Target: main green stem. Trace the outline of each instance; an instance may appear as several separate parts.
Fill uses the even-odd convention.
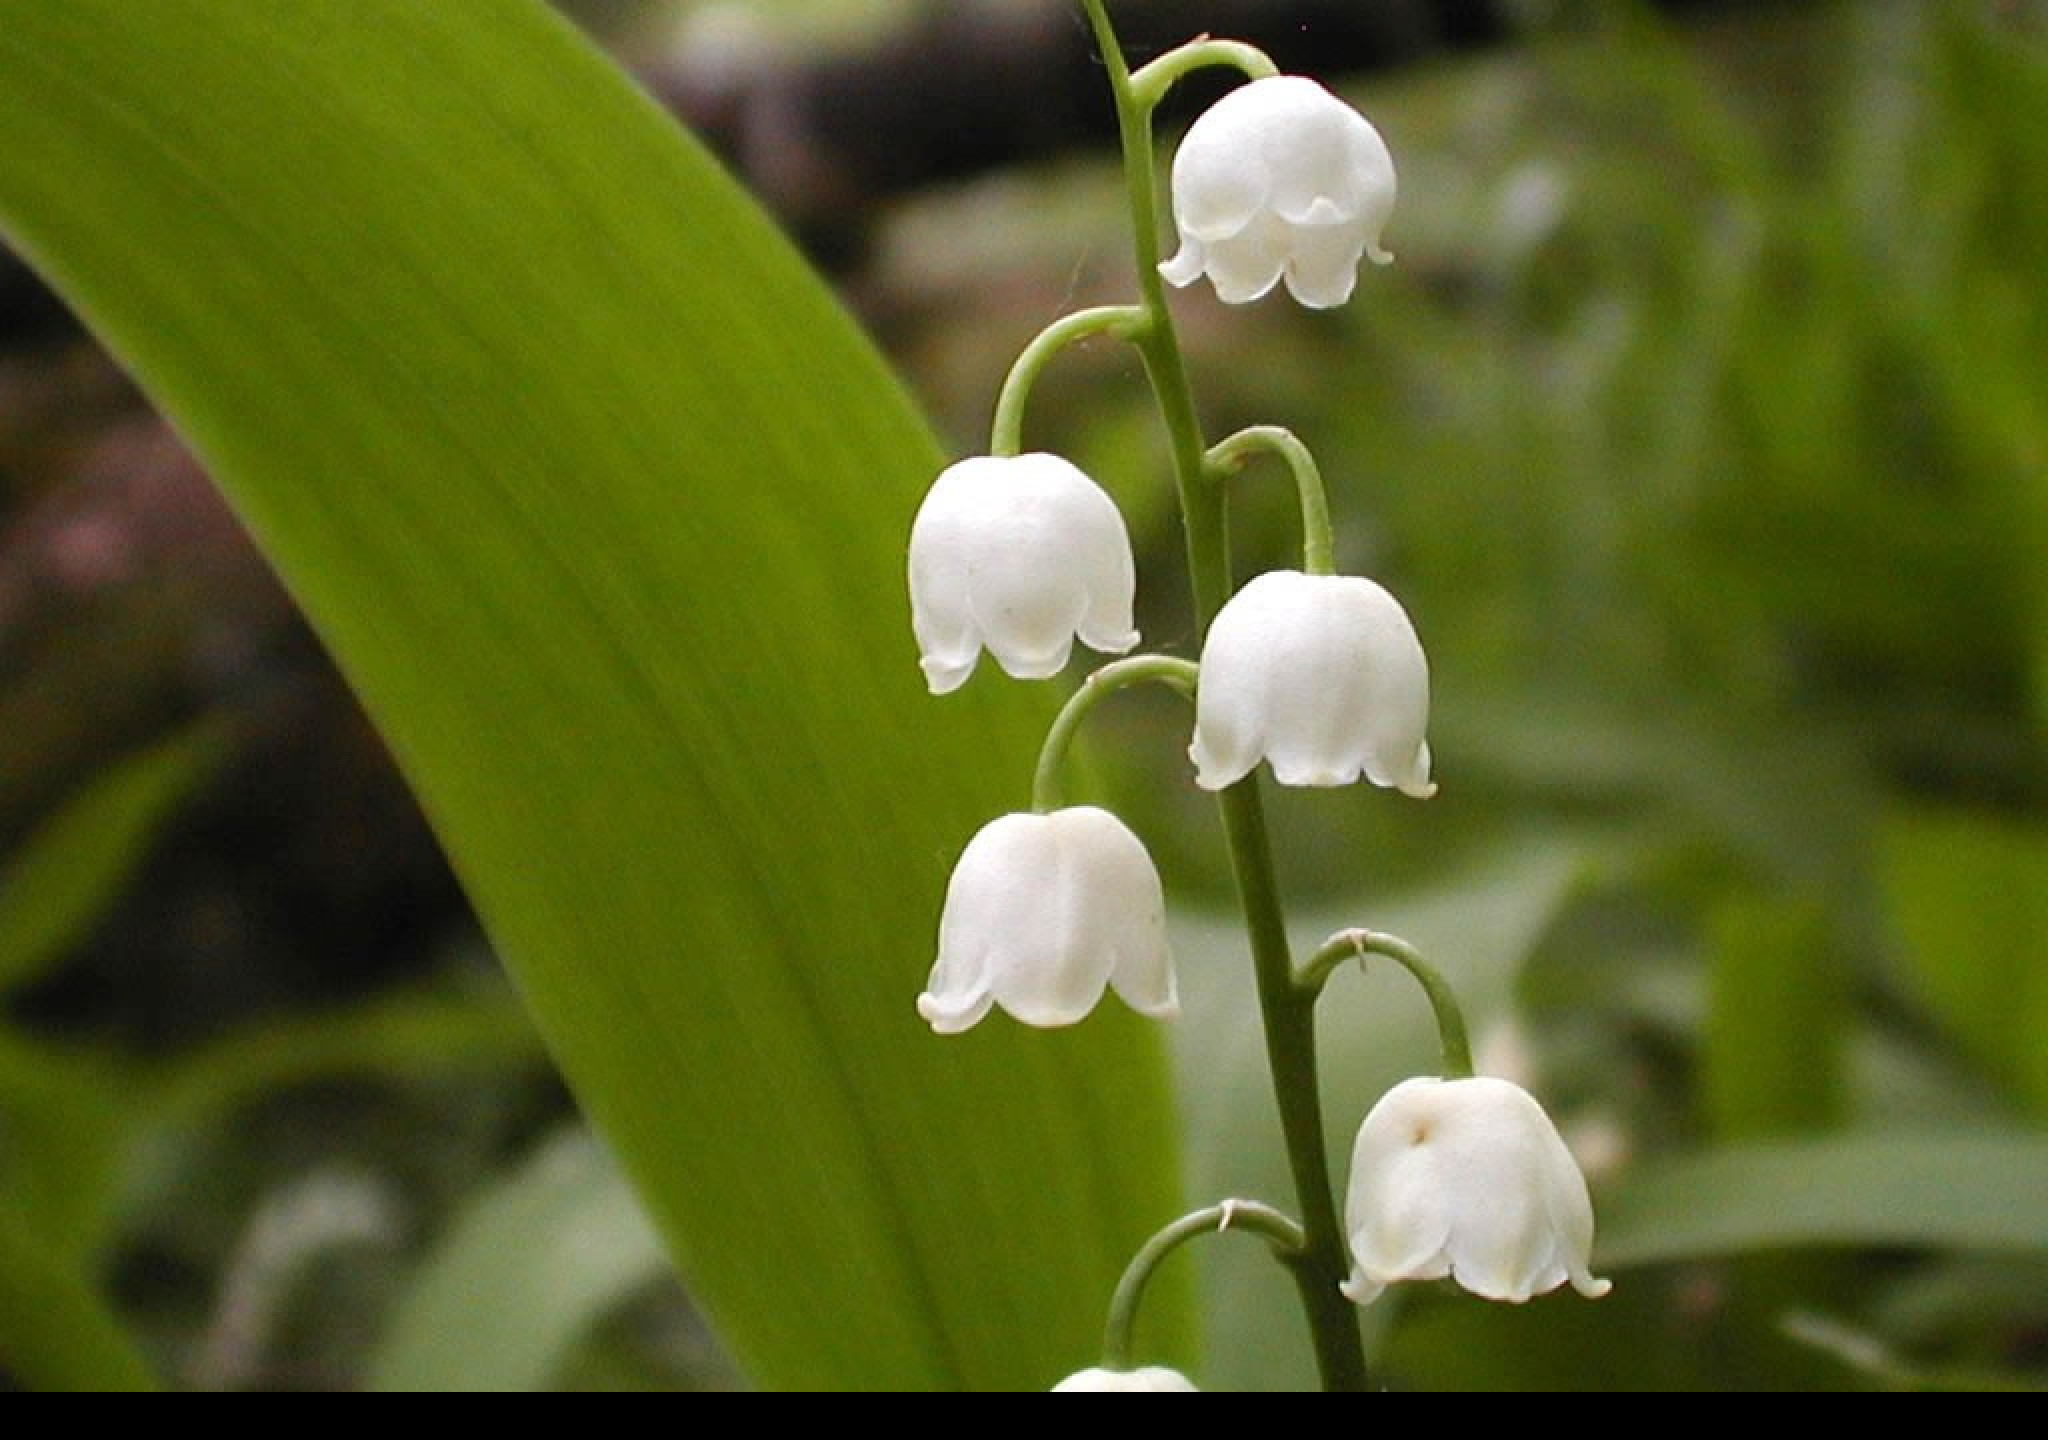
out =
[[[1324,1390],[1363,1391],[1368,1383],[1356,1310],[1338,1289],[1349,1270],[1330,1172],[1320,1102],[1313,997],[1297,988],[1257,778],[1252,776],[1219,794],[1219,804],[1253,957],[1271,1075],[1303,1228],[1304,1245],[1292,1265],[1311,1334]],[[1200,629],[1204,632],[1232,592],[1225,489],[1208,474],[1206,446],[1185,362],[1160,273],[1152,111],[1132,90],[1131,74],[1103,0],[1083,0],[1114,90],[1136,234],[1136,265],[1148,322],[1134,336],[1169,434],[1183,515],[1189,568]]]

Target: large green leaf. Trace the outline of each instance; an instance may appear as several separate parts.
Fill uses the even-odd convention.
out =
[[[929,1037],[913,1012],[949,859],[983,819],[1023,798],[1042,697],[985,679],[945,704],[922,694],[902,594],[902,537],[939,452],[899,389],[812,275],[714,164],[563,23],[532,0],[0,1],[0,226],[72,299],[199,450],[342,662],[412,778],[565,1073],[643,1195],[726,1340],[757,1382],[777,1386],[1041,1385],[1090,1359],[1103,1301],[1124,1256],[1179,1198],[1161,1051],[1120,1015],[1050,1038],[996,1023],[951,1044]],[[1169,1352],[1186,1325],[1166,1312]]]

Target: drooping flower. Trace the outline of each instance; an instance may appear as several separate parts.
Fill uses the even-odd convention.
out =
[[[1171,191],[1181,250],[1160,269],[1170,283],[1185,287],[1207,273],[1221,301],[1239,305],[1260,299],[1282,281],[1303,305],[1321,310],[1343,305],[1354,292],[1360,260],[1392,261],[1378,242],[1397,198],[1394,164],[1383,138],[1367,119],[1315,81],[1294,75],[1253,81],[1227,94],[1191,126],[1172,165]]]
[[[1519,1303],[1569,1282],[1580,1294],[1597,1299],[1612,1287],[1589,1270],[1595,1220],[1583,1174],[1547,1114],[1527,1091],[1503,1079],[1476,1077],[1451,1080],[1411,1078],[1387,1093],[1367,1116],[1356,1139],[1346,1207],[1346,1226],[1354,1269],[1342,1289],[1356,1304],[1370,1304],[1388,1284],[1451,1277],[1464,1289],[1489,1299]]]
[[[968,680],[984,646],[1008,674],[1023,679],[1048,679],[1066,666],[1075,637],[1104,653],[1127,653],[1140,639],[1132,623],[1135,569],[1125,522],[1108,494],[1072,463],[1050,454],[974,458],[951,465],[935,481],[914,522],[908,557],[914,628],[931,693],[948,693]]]
[[[1365,779],[1422,799],[1434,793],[1426,733],[1429,703],[1429,666],[1406,611],[1384,588],[1366,578],[1277,571],[1257,576],[1228,601],[1211,625],[1201,657],[1196,730],[1190,751],[1201,787],[1221,791],[1250,773],[1265,758],[1281,784],[1334,787]]]
[[[964,1032],[998,1005],[1024,1024],[1046,1028],[1069,1025],[1085,1017],[1109,987],[1143,1015],[1164,1019],[1179,1014],[1176,984],[1165,936],[1163,891],[1156,869],[1142,843],[1115,815],[1084,805],[1041,814],[1010,814],[989,823],[971,840],[952,874],[941,918],[938,959],[916,1008],[941,1035]]]
[[[1148,1366],[1126,1371],[1097,1367],[1081,1371],[1067,1377],[1053,1387],[1053,1393],[1197,1393],[1199,1388],[1181,1373],[1168,1367]]]

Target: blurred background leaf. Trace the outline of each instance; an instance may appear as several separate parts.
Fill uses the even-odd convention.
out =
[[[223,741],[210,730],[200,730],[173,737],[108,770],[10,858],[0,876],[0,992],[29,983],[65,959],[126,886],[168,813],[219,759]]]
[[[1755,1250],[1811,1245],[1922,1246],[1989,1251],[2048,1252],[2048,1143],[2036,1138],[1947,1137],[1875,1138],[1725,1148],[1640,1175],[1610,1198],[1602,1244],[1604,1262],[1623,1267]]]
[[[531,1392],[556,1383],[568,1348],[634,1292],[668,1276],[665,1253],[628,1183],[587,1135],[572,1132],[546,1144],[523,1168],[474,1200],[422,1268],[382,1337],[369,1379],[373,1389],[402,1392]]]
[[[2048,834],[2029,826],[1968,813],[1900,815],[1886,829],[1883,873],[1908,984],[1973,1059],[2019,1096],[2037,1118],[2048,1111],[2048,965],[2043,965],[2043,937],[2048,934]]]

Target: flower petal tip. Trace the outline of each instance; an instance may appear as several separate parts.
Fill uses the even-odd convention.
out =
[[[979,1023],[992,1009],[992,1000],[986,995],[962,997],[949,1000],[927,991],[918,997],[916,1007],[919,1016],[927,1022],[937,1035],[952,1035],[964,1033]]]
[[[1363,1307],[1371,1305],[1384,1293],[1386,1286],[1368,1279],[1362,1272],[1355,1272],[1339,1286],[1340,1293],[1354,1304]]]
[[[934,696],[943,696],[954,692],[961,688],[970,677],[975,667],[972,662],[964,666],[951,665],[928,658],[921,663],[929,693]]]

